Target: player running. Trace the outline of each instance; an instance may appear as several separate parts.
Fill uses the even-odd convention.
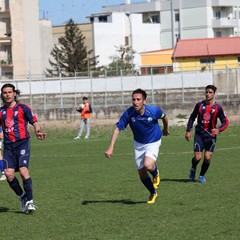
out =
[[[202,154],[204,150],[204,160],[202,164],[199,179],[200,183],[206,183],[205,175],[209,167],[212,155],[213,154],[218,134],[223,131],[228,127],[229,123],[228,119],[223,110],[222,106],[214,100],[215,95],[217,88],[213,85],[208,85],[205,89],[205,100],[197,103],[188,121],[186,131],[185,137],[187,141],[190,141],[192,137],[191,132],[190,132],[193,126],[193,124],[197,116],[197,124],[195,129],[194,144],[194,156],[192,159],[192,165],[189,176],[190,181],[195,181],[196,169],[198,164],[202,158]],[[219,118],[221,122],[221,126],[217,127],[217,118]]]
[[[21,91],[15,89],[15,86],[9,83],[2,85],[1,92],[1,97],[4,103],[4,106],[0,108],[0,124],[2,127],[4,135],[4,151],[3,155],[4,163],[5,174],[9,185],[19,198],[22,208],[22,212],[26,212],[30,213],[35,211],[36,207],[33,202],[32,180],[28,171],[30,156],[30,136],[27,127],[28,123],[34,126],[36,136],[39,140],[43,140],[46,138],[46,134],[41,132],[39,124],[36,117],[33,113],[31,108],[25,104],[19,103],[17,99]],[[20,173],[23,183],[23,190],[21,187],[18,180],[15,176],[15,171]]]
[[[141,180],[144,185],[148,190],[150,192],[150,196],[147,202],[148,204],[152,204],[156,202],[157,194],[156,189],[158,188],[160,181],[160,174],[156,162],[158,156],[159,150],[161,143],[161,139],[162,135],[166,136],[169,134],[168,127],[168,119],[166,115],[159,107],[155,106],[146,105],[146,101],[147,95],[145,91],[141,89],[136,89],[132,94],[132,104],[133,106],[124,111],[123,115],[120,118],[113,133],[108,150],[105,153],[105,157],[110,158],[113,154],[114,146],[120,132],[126,128],[128,123],[133,133],[134,141],[134,149],[136,166]],[[161,119],[163,122],[163,130],[162,132],[157,119]],[[153,176],[153,181],[149,176],[148,172]]]

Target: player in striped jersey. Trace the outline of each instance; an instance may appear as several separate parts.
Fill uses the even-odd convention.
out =
[[[217,88],[213,85],[208,85],[205,89],[205,100],[197,103],[192,113],[189,118],[187,125],[185,137],[187,141],[190,141],[192,137],[191,132],[192,127],[195,120],[197,117],[197,124],[195,128],[194,145],[194,156],[192,159],[192,165],[189,176],[190,181],[195,181],[196,169],[198,164],[202,158],[203,150],[204,152],[204,159],[201,168],[199,179],[200,183],[206,183],[205,175],[209,167],[216,142],[218,134],[223,131],[228,127],[229,123],[228,119],[223,110],[222,106],[218,103],[214,99]],[[221,124],[217,127],[217,119],[220,119]]]
[[[1,91],[1,96],[4,106],[0,108],[0,125],[2,126],[4,137],[4,152],[3,156],[5,172],[7,179],[9,185],[19,198],[22,208],[22,212],[26,212],[30,213],[35,211],[36,207],[33,202],[32,180],[28,171],[30,156],[30,136],[27,127],[29,122],[34,128],[36,136],[39,140],[43,140],[46,138],[46,134],[41,132],[39,122],[38,124],[37,118],[30,107],[24,104],[18,102],[18,98],[20,94],[20,91],[16,89],[14,85],[7,83],[2,86]],[[23,190],[18,180],[15,176],[15,172],[18,172],[18,170],[23,182]]]

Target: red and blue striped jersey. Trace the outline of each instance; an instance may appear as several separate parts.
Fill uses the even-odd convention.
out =
[[[29,138],[30,136],[27,127],[28,127],[28,123],[33,124],[37,122],[37,118],[30,107],[27,105],[19,103],[17,103],[12,107],[10,107],[4,106],[0,108],[0,125],[2,126],[4,137],[4,143],[6,144],[18,141],[24,139]]]
[[[211,130],[217,126],[217,118],[219,118],[221,123],[221,125],[217,127],[220,133],[221,132],[223,131],[228,127],[229,123],[228,119],[223,110],[222,106],[216,102],[212,103],[214,104],[208,105],[206,104],[205,100],[197,103],[188,121],[186,132],[190,132],[193,126],[193,124],[197,116],[196,134],[197,133],[201,133],[205,135],[211,135]]]

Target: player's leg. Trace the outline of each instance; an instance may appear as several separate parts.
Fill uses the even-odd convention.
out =
[[[205,175],[210,165],[212,154],[213,154],[216,142],[216,138],[207,138],[206,140],[205,138],[204,148],[205,146],[204,159],[204,160],[202,164],[200,173],[199,180],[202,183],[206,183]]]
[[[14,144],[9,144],[5,145],[4,149],[3,160],[4,158],[3,164],[4,170],[5,168],[5,174],[9,185],[16,194],[16,195],[20,197],[24,195],[24,193],[20,185],[18,180],[15,176],[15,169],[17,169],[18,163],[17,164],[17,160],[15,157],[15,151],[11,149],[14,149],[14,145],[16,145],[16,143],[12,143]]]
[[[1,160],[0,158],[0,167],[1,175],[0,180],[6,180],[6,176],[5,175],[3,161],[2,156],[0,156]]]
[[[36,210],[36,206],[33,203],[33,195],[32,180],[28,170],[30,158],[30,143],[29,139],[26,139],[20,143],[18,150],[19,149],[18,153],[19,165],[19,172],[23,182],[23,187],[26,194],[26,202],[25,206],[26,206],[28,212],[33,212]]]
[[[201,160],[202,159],[203,145],[203,140],[202,136],[195,134],[194,139],[194,156],[191,160],[191,166],[189,174],[189,180],[191,181],[195,181],[196,172],[197,166]]]
[[[161,138],[159,141],[145,145],[145,151],[144,165],[148,172],[149,171],[153,177],[153,185],[156,190],[159,186],[160,182],[160,173],[157,166],[156,162],[161,144]]]
[[[77,137],[73,138],[76,139],[80,139],[84,128],[85,122],[84,124],[84,119],[82,119],[80,120],[80,124],[79,131]]]
[[[86,121],[86,134],[85,139],[88,139],[90,136],[90,118],[87,118]]]
[[[142,169],[138,169],[139,176],[141,180],[141,181],[148,190],[150,193],[149,199],[148,199],[147,203],[150,204],[155,203],[157,197],[157,193],[153,185],[153,183],[148,173],[148,172],[144,166]]]
[[[151,164],[149,163],[148,170],[145,166],[145,159],[146,161],[145,152],[145,145],[143,144],[137,143],[135,140],[134,142],[134,150],[136,166],[137,167],[140,179],[143,184],[150,193],[150,196],[147,202],[149,204],[150,204],[154,203],[157,197],[157,193],[153,185],[153,183],[148,173],[149,169],[154,170],[154,162],[153,160]],[[150,160],[147,159],[147,163],[148,162],[150,162]]]

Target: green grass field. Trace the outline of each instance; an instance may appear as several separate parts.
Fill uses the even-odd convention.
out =
[[[18,200],[6,182],[0,182],[0,219],[1,239],[25,239],[38,240],[57,239],[95,240],[162,239],[172,240],[199,239],[239,239],[240,233],[240,192],[240,157],[240,132],[239,127],[235,126],[228,129],[219,136],[215,152],[210,168],[206,175],[207,184],[192,183],[187,180],[192,156],[192,142],[188,143],[184,138],[184,128],[171,128],[171,135],[163,138],[160,154],[157,162],[161,173],[161,183],[158,191],[159,197],[154,205],[145,204],[149,194],[140,181],[135,166],[133,158],[133,143],[131,134],[129,130],[122,132],[117,142],[114,156],[110,159],[104,158],[104,153],[108,146],[112,129],[101,127],[94,129],[90,140],[73,140],[76,131],[68,132],[64,130],[48,131],[48,139],[44,142],[37,141],[32,134],[32,153],[30,171],[33,181],[35,203],[39,209],[32,215],[21,214]]]

